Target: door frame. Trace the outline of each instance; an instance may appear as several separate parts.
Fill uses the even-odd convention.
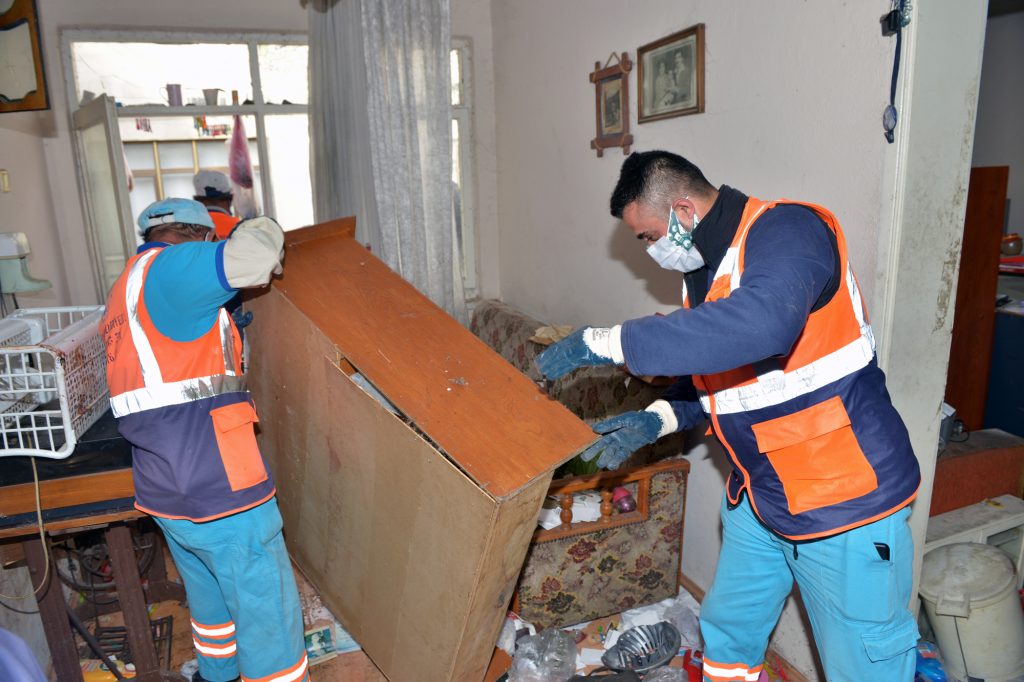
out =
[[[896,140],[886,156],[872,324],[879,340],[878,362],[888,376],[887,387],[906,425],[921,468],[922,483],[913,508],[910,524],[915,544],[913,609],[918,608],[917,591],[935,468],[941,408],[945,391],[980,79],[987,17],[987,2],[965,3],[958,0],[933,0],[914,4],[910,25],[904,28],[903,63],[897,104],[901,119],[896,131]]]

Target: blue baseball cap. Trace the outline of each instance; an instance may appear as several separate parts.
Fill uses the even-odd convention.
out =
[[[198,225],[210,228],[215,228],[213,222],[205,206],[195,200],[182,198],[169,198],[151,204],[141,212],[137,222],[144,237],[151,229],[167,225],[180,224],[187,224]]]

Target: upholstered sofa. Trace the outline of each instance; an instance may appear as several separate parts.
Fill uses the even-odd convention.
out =
[[[682,438],[672,435],[635,453],[617,470],[577,476],[556,477],[548,493],[561,508],[561,526],[535,531],[513,600],[513,607],[522,617],[540,627],[566,625],[586,621],[673,596],[678,592],[688,462],[680,458]],[[486,300],[477,304],[471,319],[471,331],[588,424],[630,410],[643,409],[665,390],[609,366],[581,369],[549,384],[542,383],[533,361],[545,346],[529,340],[543,323],[499,301]],[[599,491],[603,497],[602,514],[598,521],[574,522],[571,514],[572,494],[589,490]],[[611,490],[618,485],[629,489],[637,503],[635,512],[618,512],[611,504]]]

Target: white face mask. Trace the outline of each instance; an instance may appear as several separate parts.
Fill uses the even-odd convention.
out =
[[[647,252],[656,263],[663,268],[687,273],[695,271],[705,264],[701,254],[694,244],[691,235],[699,223],[699,217],[694,213],[693,220],[693,228],[688,231],[682,226],[674,210],[670,209],[668,234],[647,248]]]

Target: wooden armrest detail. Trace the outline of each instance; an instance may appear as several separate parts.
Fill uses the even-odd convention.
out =
[[[559,499],[561,525],[551,529],[538,528],[533,535],[533,542],[547,542],[600,530],[605,530],[644,521],[649,517],[650,486],[652,477],[659,473],[678,470],[688,474],[690,466],[689,461],[679,459],[643,466],[554,480],[549,488],[548,495]],[[572,523],[573,492],[601,491],[601,518],[595,521]],[[636,510],[625,513],[614,513],[611,500],[613,487],[637,482],[636,501]]]

